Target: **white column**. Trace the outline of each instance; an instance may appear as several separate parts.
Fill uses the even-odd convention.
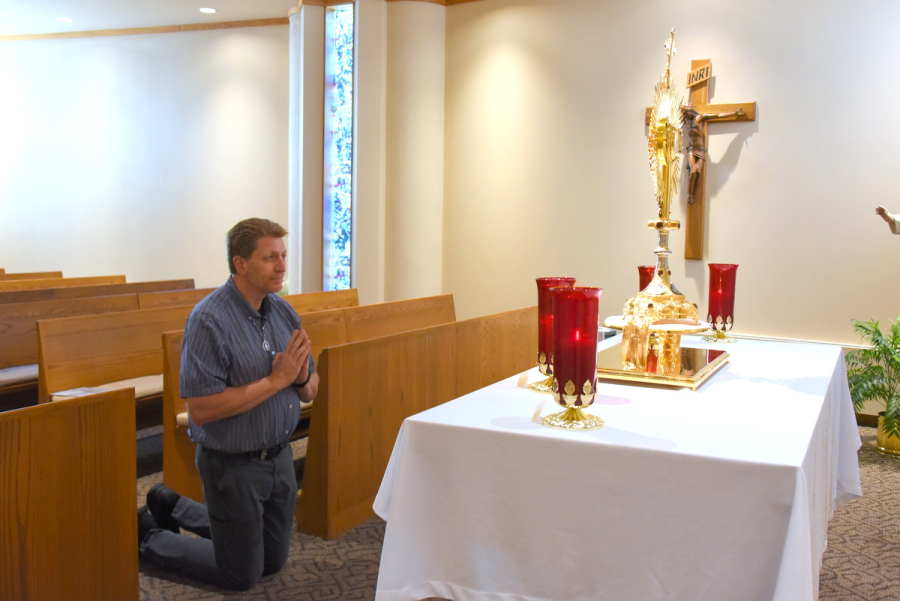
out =
[[[441,294],[442,285],[445,43],[446,8],[438,4],[408,1],[387,3],[386,197],[385,300],[396,300]]]
[[[384,301],[385,205],[385,117],[386,94],[385,83],[386,59],[386,2],[382,0],[356,0],[356,14],[354,104],[355,119],[354,134],[353,196],[354,210],[352,263],[353,267],[353,285],[359,289],[360,303],[367,304]]]
[[[295,293],[322,290],[322,233],[324,98],[324,8],[317,6],[303,6],[290,14],[290,87],[289,132],[289,218],[287,226],[290,233],[288,244],[288,271],[290,292]]]

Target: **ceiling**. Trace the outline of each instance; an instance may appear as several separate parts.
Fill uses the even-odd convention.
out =
[[[39,34],[204,23],[286,17],[290,9],[298,4],[298,0],[144,0],[139,2],[134,0],[0,0],[0,35]],[[217,14],[205,14],[198,12],[201,7],[216,8]],[[68,17],[74,22],[66,24],[56,21],[56,17]]]

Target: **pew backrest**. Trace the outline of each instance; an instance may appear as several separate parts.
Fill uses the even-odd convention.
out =
[[[5,291],[26,290],[48,288],[57,288],[79,286],[95,285],[116,284],[125,283],[125,275],[114,275],[112,276],[78,277],[68,278],[53,278],[41,279],[0,281],[0,291]]]
[[[455,321],[455,308],[452,295],[434,296],[368,305],[346,310],[345,319],[348,342],[371,339],[377,337]]]
[[[124,283],[103,284],[97,285],[60,288],[54,291],[54,298],[60,299],[71,298],[80,298],[92,296],[102,296],[120,294],[128,294],[178,290],[194,289],[194,279],[175,279],[170,280]]]
[[[137,310],[139,306],[137,294],[67,300],[54,300],[0,305],[0,369],[38,363],[38,350],[36,324],[38,320],[86,315]]]
[[[312,344],[313,356],[316,361],[323,348],[348,342],[345,324],[345,309],[331,309],[303,314],[299,315],[301,322],[301,326],[306,332]]]
[[[205,288],[203,289],[195,289],[173,290],[140,293],[138,296],[140,305],[142,309],[148,309],[182,305],[195,305],[201,300],[215,290],[215,288]]]
[[[39,403],[49,402],[52,393],[79,387],[90,387],[143,376],[163,374],[161,336],[163,332],[183,329],[192,307],[188,305],[171,307],[38,321],[39,375]]]
[[[13,280],[36,279],[63,278],[62,271],[52,271],[50,272],[33,272],[11,273],[8,274],[4,273],[0,273],[0,281]]]
[[[0,305],[5,304],[33,302],[48,300],[55,300],[54,289],[48,288],[43,289],[19,290],[4,291],[0,291]]]
[[[137,601],[139,593],[135,492],[136,466],[134,390],[126,389],[46,405],[29,407],[0,413],[0,536],[0,600],[63,599],[70,601],[90,601],[109,599]]]
[[[314,358],[317,359],[324,348],[414,329],[455,321],[455,309],[452,295],[435,296],[336,309],[316,311],[299,315],[301,320],[301,325],[307,333],[313,345]]]
[[[347,290],[325,291],[312,292],[281,296],[282,298],[290,304],[298,314],[301,314],[332,309],[351,307],[359,306],[358,293],[357,289],[352,288]]]
[[[402,422],[405,418],[533,367],[537,344],[537,309],[532,307],[506,313],[439,325],[323,349],[319,362],[319,391],[312,410],[302,493],[299,497],[296,515],[299,531],[328,539],[333,538],[374,516],[372,506]]]

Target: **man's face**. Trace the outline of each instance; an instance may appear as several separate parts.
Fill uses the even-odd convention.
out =
[[[282,239],[275,237],[265,237],[258,240],[257,247],[248,260],[241,257],[235,257],[235,264],[239,274],[243,276],[251,287],[261,294],[276,293],[282,289],[284,277],[286,272],[286,249]]]

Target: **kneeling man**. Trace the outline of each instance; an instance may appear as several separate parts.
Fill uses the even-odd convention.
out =
[[[158,484],[147,494],[147,506],[139,511],[139,546],[144,558],[223,588],[242,590],[251,589],[261,576],[278,572],[288,559],[297,490],[289,438],[298,423],[302,401],[311,403],[319,387],[310,342],[293,307],[274,293],[281,290],[286,271],[286,250],[282,238],[288,233],[280,225],[260,218],[241,221],[228,232],[227,242],[230,277],[226,283],[195,306],[185,327],[181,367],[181,394],[188,406],[190,437],[197,445],[196,464],[202,480],[205,506]],[[180,528],[199,534],[200,538],[180,535]]]

